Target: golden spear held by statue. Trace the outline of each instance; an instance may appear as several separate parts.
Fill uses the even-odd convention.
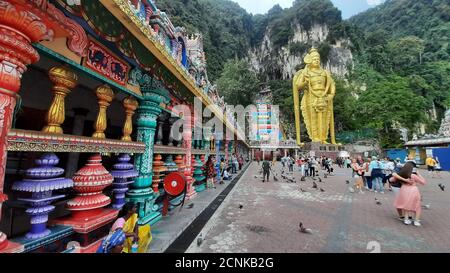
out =
[[[295,111],[295,115],[296,135],[297,145],[301,146],[301,132],[300,128],[301,124],[300,103],[300,97],[297,82],[302,72],[301,70],[294,75],[293,84],[293,98]]]

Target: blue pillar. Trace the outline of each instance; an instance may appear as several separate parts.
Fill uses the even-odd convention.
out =
[[[220,164],[221,160],[220,155],[220,145],[221,141],[219,140],[217,136],[216,137],[215,139],[216,143],[215,147],[216,151],[216,162],[217,160],[216,167],[217,176],[216,178],[219,182],[221,178],[220,173]]]
[[[138,109],[137,130],[137,141],[146,143],[145,152],[136,156],[135,165],[139,175],[135,180],[126,196],[126,200],[136,203],[138,207],[139,225],[153,224],[161,219],[161,215],[154,203],[159,194],[154,186],[152,190],[152,179],[153,153],[155,133],[157,124],[157,119],[162,111],[160,104],[169,102],[169,95],[167,91],[161,87],[157,87],[151,83],[145,85],[141,85],[141,90],[143,94],[143,99]]]

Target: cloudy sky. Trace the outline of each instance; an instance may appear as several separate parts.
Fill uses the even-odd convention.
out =
[[[342,12],[343,18],[346,19],[360,12],[384,2],[384,0],[331,0]],[[249,12],[255,14],[261,14],[265,13],[276,4],[280,4],[284,8],[290,7],[294,0],[232,0],[238,3]]]

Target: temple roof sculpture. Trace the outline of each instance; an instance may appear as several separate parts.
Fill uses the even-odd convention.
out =
[[[438,134],[427,134],[420,137],[416,136],[413,140],[406,143],[406,146],[426,146],[441,145],[450,144],[450,110],[449,108],[446,112],[441,124],[441,126],[438,132]]]

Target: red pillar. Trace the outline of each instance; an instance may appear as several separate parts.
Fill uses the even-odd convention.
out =
[[[237,139],[237,135],[235,133],[234,138],[234,143],[233,141],[234,148],[233,146],[234,150],[233,148],[235,155],[236,153],[237,158],[239,156],[237,146],[238,146],[237,143],[238,143]]]
[[[13,4],[14,1],[4,1],[0,0],[0,220],[1,218],[1,205],[7,198],[3,193],[5,171],[7,155],[6,142],[8,133],[11,128],[12,117],[16,103],[16,95],[20,90],[22,74],[26,71],[26,66],[36,62],[40,59],[36,50],[32,47],[31,43],[37,42],[46,39],[51,39],[53,34],[41,17],[32,12],[29,7],[23,7],[18,4]],[[0,231],[0,249],[9,248],[8,243],[4,234]]]

